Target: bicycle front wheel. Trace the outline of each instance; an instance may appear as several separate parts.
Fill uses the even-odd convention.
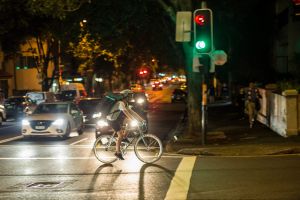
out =
[[[137,140],[134,146],[134,151],[136,155],[139,160],[145,163],[153,163],[160,159],[162,155],[163,151],[163,148],[161,140],[156,136],[151,134],[147,134],[140,136]]]
[[[115,155],[114,155],[116,148],[116,138],[115,138],[111,135],[100,135],[96,140],[93,147],[94,153],[97,159],[102,162],[107,164],[115,162],[117,159]]]

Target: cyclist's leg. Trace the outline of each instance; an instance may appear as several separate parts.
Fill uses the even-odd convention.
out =
[[[124,119],[126,118],[122,117],[118,117],[115,121],[111,122],[110,124],[112,127],[116,132],[118,136],[118,138],[116,142],[116,151],[115,156],[122,160],[124,160],[123,156],[122,155],[121,150],[120,148],[123,137],[124,132],[122,128],[123,127]]]

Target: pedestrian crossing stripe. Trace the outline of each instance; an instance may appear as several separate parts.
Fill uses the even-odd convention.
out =
[[[187,199],[188,191],[189,191],[190,181],[194,166],[196,160],[196,156],[192,156],[194,157],[184,157],[181,161],[173,177],[170,185],[166,195],[165,200],[174,200],[178,199],[183,200]]]

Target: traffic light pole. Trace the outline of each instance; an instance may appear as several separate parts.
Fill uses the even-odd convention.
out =
[[[211,62],[210,55],[208,54],[202,54],[200,60],[200,61],[203,66],[202,71],[201,69],[202,77],[202,86],[201,84],[202,91],[201,114],[201,127],[202,125],[201,134],[201,141],[203,146],[206,145],[207,137],[207,126],[208,118],[207,120],[208,114],[208,83],[207,78],[209,74],[210,62]]]
[[[205,75],[203,72],[202,77],[202,112],[201,123],[202,127],[201,136],[202,136],[201,140],[203,147],[206,143],[207,127],[207,85],[205,81]]]
[[[197,9],[193,11],[194,25],[194,50],[196,54],[200,55],[200,62],[203,66],[201,71],[202,75],[202,86],[201,84],[202,89],[201,122],[202,127],[201,132],[202,137],[201,138],[202,145],[206,145],[207,133],[207,94],[208,90],[207,83],[207,77],[209,73],[210,63],[211,62],[210,55],[212,51],[214,46],[213,39],[213,19],[212,10],[208,9],[204,0],[201,4],[201,9]]]

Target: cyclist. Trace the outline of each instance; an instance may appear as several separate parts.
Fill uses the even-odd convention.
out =
[[[116,149],[115,156],[121,160],[124,160],[123,156],[120,150],[121,141],[124,140],[128,142],[127,138],[126,137],[126,131],[122,129],[122,127],[127,117],[130,120],[136,120],[139,124],[145,123],[145,120],[142,118],[135,112],[129,107],[128,100],[128,95],[133,92],[132,91],[127,89],[120,92],[122,96],[113,106],[110,111],[110,115],[109,113],[106,118],[107,118],[109,124],[116,132],[118,136],[118,139],[116,143]]]

